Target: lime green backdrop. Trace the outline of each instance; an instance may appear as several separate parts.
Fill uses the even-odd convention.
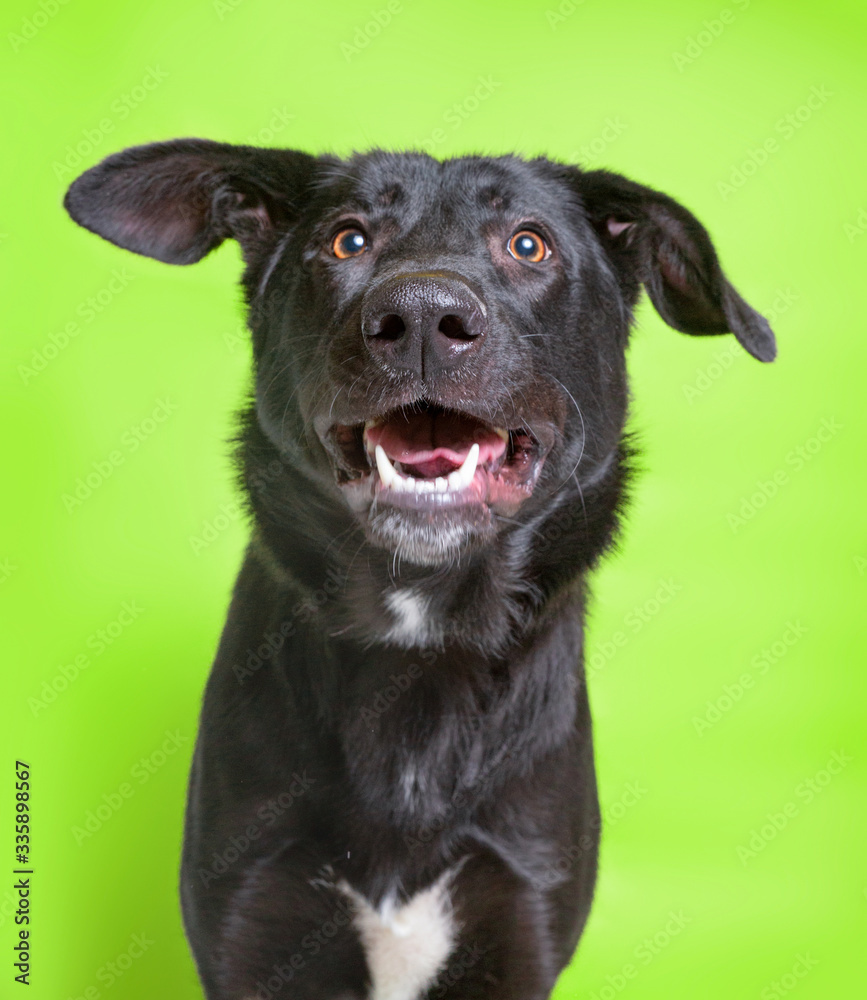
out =
[[[14,997],[14,760],[32,765],[33,798],[32,999],[201,997],[182,932],[175,887],[185,785],[199,701],[248,529],[238,514],[225,443],[250,365],[238,290],[238,247],[227,244],[194,268],[174,268],[124,253],[73,225],[60,207],[65,186],[83,169],[124,146],[185,135],[344,153],[373,146],[428,149],[438,156],[516,151],[609,166],[679,197],[707,224],[735,286],[772,320],[781,346],[777,363],[763,367],[726,338],[686,338],[667,328],[645,302],[631,350],[635,426],[644,442],[643,469],[621,548],[595,577],[589,669],[605,830],[597,899],[580,951],[558,986],[556,998],[822,998],[864,995],[867,897],[864,700],[867,531],[863,514],[866,338],[860,298],[867,255],[867,193],[864,181],[865,11],[862,3],[515,0],[355,0],[305,5],[266,0],[155,0],[146,4],[67,0],[12,0],[2,13],[3,180],[1,222],[4,480],[0,580],[4,655],[0,776],[0,994]]]

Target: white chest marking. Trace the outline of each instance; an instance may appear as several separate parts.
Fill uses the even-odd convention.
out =
[[[387,638],[401,645],[423,644],[428,631],[428,612],[429,600],[410,588],[389,592],[385,597],[385,602],[395,619],[395,623],[388,631]]]
[[[364,897],[343,881],[338,887],[356,903],[354,923],[364,948],[372,982],[368,1000],[416,1000],[445,965],[455,943],[457,928],[453,917],[448,885],[452,872],[447,870],[432,886],[418,893],[402,905],[397,904],[393,896],[387,897],[376,910]]]

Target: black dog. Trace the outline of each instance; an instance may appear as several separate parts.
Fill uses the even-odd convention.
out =
[[[348,160],[185,139],[127,150],[91,169],[72,185],[65,203],[75,221],[122,247],[173,264],[192,264],[230,236],[240,242],[255,361],[255,393],[242,418],[238,457],[254,528],[205,698],[191,781],[182,869],[182,901],[187,931],[209,1000],[419,1000],[423,998],[543,1000],[575,948],[591,905],[600,828],[582,654],[586,574],[613,539],[631,450],[624,432],[628,396],[624,356],[632,312],[642,284],[665,322],[686,334],[732,333],[756,359],[772,361],[776,347],[770,327],[726,281],[705,228],[676,201],[617,175],[535,159],[467,157],[440,163],[425,155],[375,152]]]

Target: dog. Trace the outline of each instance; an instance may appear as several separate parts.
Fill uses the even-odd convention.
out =
[[[614,539],[627,494],[631,456],[625,350],[641,287],[667,325],[692,336],[732,333],[752,356],[767,363],[777,353],[772,330],[727,281],[706,229],[672,198],[617,174],[538,158],[466,156],[440,162],[422,153],[374,151],[344,159],[190,139],[144,145],[112,155],[73,182],[64,202],[74,221],[124,249],[172,264],[193,264],[230,237],[239,243],[254,362],[254,389],[240,416],[236,459],[253,529],[205,694],[190,780],[181,868],[181,899],[186,932],[208,1000],[544,1000],[574,953],[592,903],[600,828],[588,701],[582,662],[588,574]]]

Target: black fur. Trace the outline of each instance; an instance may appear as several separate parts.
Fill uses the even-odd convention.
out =
[[[342,879],[376,905],[391,892],[406,900],[455,866],[451,891],[459,933],[451,964],[424,993],[424,997],[543,1000],[573,953],[590,908],[600,827],[582,659],[585,575],[613,540],[628,473],[626,345],[641,284],[667,323],[689,334],[733,333],[752,355],[767,362],[776,354],[771,330],[726,281],[706,231],[682,205],[617,175],[537,159],[466,157],[441,163],[421,154],[374,152],[347,160],[181,139],[127,150],[90,169],[71,186],[65,204],[76,221],[120,246],[171,263],[193,263],[229,236],[240,242],[255,361],[254,391],[243,417],[236,452],[254,529],[205,696],[190,786],[182,874],[182,901],[187,931],[208,1000],[277,996],[305,1000],[360,1000],[368,995],[370,974]],[[364,421],[402,406],[411,412],[471,414],[483,426],[509,429],[508,464],[523,440],[532,475],[501,502],[418,508],[384,500],[351,451]],[[509,237],[527,228],[547,241],[551,256],[536,263],[508,253]],[[368,248],[341,260],[330,249],[335,232],[350,224],[367,234]],[[394,602],[409,593],[424,619],[402,628]]]

